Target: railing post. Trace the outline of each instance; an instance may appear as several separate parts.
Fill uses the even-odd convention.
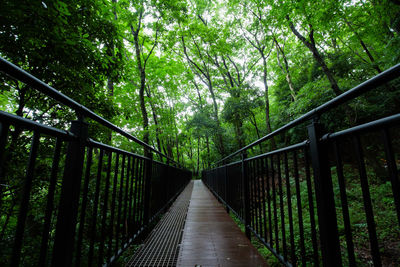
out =
[[[170,185],[172,183],[176,184],[175,183],[175,182],[170,180],[170,161],[167,157],[166,163],[167,167],[166,168],[165,177],[161,178],[164,179],[164,188],[166,196],[165,201],[167,202],[170,197],[173,196],[174,193],[176,189],[175,186],[172,186],[172,189]],[[167,211],[168,207],[167,208],[166,206],[164,211]],[[170,190],[171,189],[173,190]]]
[[[328,148],[326,143],[319,141],[323,134],[322,125],[315,119],[308,127],[308,133],[309,137],[312,166],[314,174],[314,181],[316,194],[320,239],[322,255],[323,266],[342,266],[340,247],[336,214],[335,204],[328,155]]]
[[[247,156],[246,152],[245,152],[241,154],[242,158],[242,176],[243,194],[244,192],[243,201],[244,209],[245,233],[248,239],[251,240],[250,221],[250,206],[249,187],[248,172],[248,168],[246,160]]]
[[[69,142],[66,157],[60,197],[59,210],[57,220],[56,229],[52,262],[52,266],[71,266],[75,237],[80,189],[83,165],[84,161],[85,144],[88,136],[88,124],[83,121],[81,118],[80,120],[72,122],[70,132],[76,135],[77,139]]]
[[[149,156],[149,160],[148,160],[146,165],[145,182],[145,186],[144,205],[144,224],[148,224],[150,221],[150,211],[151,205],[150,205],[151,185],[152,172],[153,160],[153,154],[149,152],[148,158]]]
[[[228,204],[229,206],[229,190],[230,192],[228,185],[227,169],[227,165],[225,164],[224,168],[225,178],[225,201],[226,207],[226,211],[229,215],[230,210]]]

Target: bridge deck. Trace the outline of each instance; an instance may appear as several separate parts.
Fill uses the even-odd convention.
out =
[[[195,181],[188,211],[178,258],[177,266],[187,267],[200,266],[202,267],[209,266],[267,266],[262,257],[226,212],[224,208],[216,199],[201,181]]]

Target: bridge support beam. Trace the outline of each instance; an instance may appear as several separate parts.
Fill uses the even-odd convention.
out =
[[[308,132],[310,143],[310,147],[312,166],[314,174],[314,180],[317,203],[317,209],[319,226],[319,230],[323,264],[324,267],[331,266],[342,266],[337,221],[335,205],[328,153],[328,148],[326,144],[320,141],[323,134],[322,125],[315,119],[308,127]]]

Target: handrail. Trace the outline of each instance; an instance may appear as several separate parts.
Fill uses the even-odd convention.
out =
[[[396,164],[396,153],[400,115],[398,108],[394,109],[389,108],[391,115],[370,121],[335,132],[326,132],[324,122],[319,120],[321,115],[335,107],[385,84],[387,89],[395,89],[389,82],[400,77],[400,64],[393,67],[314,109],[276,130],[217,162],[215,166],[202,172],[202,179],[216,196],[226,207],[228,212],[232,210],[243,221],[247,238],[252,238],[251,232],[284,266],[292,266],[322,263],[324,267],[348,265],[355,266],[358,261],[356,251],[359,241],[352,232],[353,224],[351,220],[351,202],[365,211],[365,229],[368,233],[370,255],[374,266],[381,266],[385,260],[380,248],[385,245],[379,238],[378,227],[386,227],[374,214],[376,207],[372,204],[380,199],[374,191],[383,184],[389,184],[385,192],[391,200],[390,216],[393,216],[392,227],[400,226],[400,186]],[[226,159],[238,154],[296,125],[307,131],[306,141],[290,145],[248,158],[246,153],[241,154],[241,160],[229,164]],[[355,187],[360,188],[363,194],[349,194],[348,190]],[[306,224],[304,214],[310,217]],[[342,252],[346,245],[347,254]],[[312,246],[304,245],[311,241]],[[371,184],[369,179],[376,179]]]
[[[384,84],[396,78],[400,75],[400,64],[398,64],[381,73],[366,81],[347,91],[325,103],[314,109],[306,113],[300,117],[292,121],[278,129],[253,142],[246,146],[229,155],[211,165],[216,165],[227,160],[228,159],[253,147],[265,141],[282,132],[300,124],[312,118],[320,115],[325,112],[342,104],[366,92]]]
[[[60,129],[38,123],[22,117],[2,111],[0,109],[0,120],[8,123],[11,124],[22,126],[26,129],[35,130],[39,131],[41,133],[53,135],[69,139],[76,138],[76,135],[75,135],[69,131],[64,130],[60,130]]]
[[[137,143],[138,144],[152,151],[174,163],[181,165],[180,163],[176,162],[169,157],[148,144],[144,142],[133,136],[107,120],[98,115],[93,111],[60,92],[37,78],[15,65],[1,57],[0,58],[0,71],[16,79],[21,81],[30,86],[52,98],[57,101],[69,107],[76,112],[78,117],[83,116],[90,118],[108,128]]]

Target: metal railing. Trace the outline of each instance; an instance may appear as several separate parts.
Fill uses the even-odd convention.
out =
[[[217,162],[213,168],[202,172],[202,179],[219,200],[243,222],[246,234],[250,239],[252,234],[270,250],[282,264],[288,266],[305,265],[324,266],[356,266],[366,264],[381,266],[391,260],[394,265],[399,264],[396,250],[387,258],[388,250],[385,242],[400,242],[400,187],[399,176],[400,154],[399,134],[400,118],[399,109],[393,115],[333,133],[324,132],[320,117],[341,105],[345,112],[352,108],[346,101],[354,99],[380,86],[394,87],[388,83],[400,76],[400,64],[399,64],[322,105],[280,128]],[[306,130],[308,136],[305,141],[252,157],[247,159],[247,150],[283,133],[289,135],[287,131],[295,127]],[[241,155],[241,160],[229,163],[236,155]],[[307,127],[303,124],[312,121]]]
[[[179,167],[178,163],[68,97],[4,59],[0,58],[0,71],[7,75],[52,98],[75,112],[79,120],[71,122],[71,129],[67,131],[52,127],[2,111],[0,113],[0,266],[95,266],[112,264],[133,241],[141,233],[166,209],[191,179],[191,172]],[[88,126],[84,118],[90,118],[111,130],[137,143],[150,153],[146,157],[89,139]],[[152,152],[156,153],[166,160],[167,164],[153,159]]]

